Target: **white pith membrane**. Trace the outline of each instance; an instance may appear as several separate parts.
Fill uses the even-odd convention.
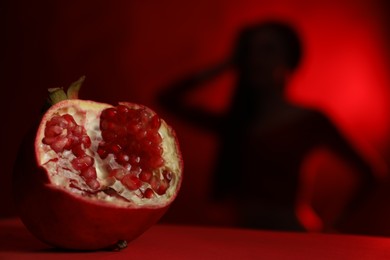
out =
[[[114,178],[109,178],[109,173],[104,165],[110,165],[112,169],[124,168],[115,161],[114,157],[111,153],[103,160],[96,152],[99,144],[102,140],[100,128],[100,115],[103,110],[112,106],[111,105],[83,100],[67,100],[59,103],[52,107],[45,115],[45,123],[40,126],[36,141],[38,145],[37,149],[39,164],[43,166],[47,171],[52,184],[65,189],[72,193],[81,195],[85,198],[93,200],[98,200],[113,203],[122,207],[130,206],[157,205],[161,206],[165,200],[168,203],[174,194],[179,183],[180,165],[176,143],[175,136],[173,136],[165,122],[161,118],[161,125],[158,131],[163,140],[161,144],[163,151],[162,157],[164,161],[164,165],[158,169],[154,170],[153,174],[158,176],[162,181],[164,177],[162,171],[169,170],[172,174],[172,178],[169,183],[169,187],[164,194],[160,195],[155,192],[153,198],[144,198],[141,193],[152,186],[146,182],[142,182],[142,186],[138,189],[133,191],[128,189],[119,181]],[[77,171],[72,167],[71,160],[77,157],[69,150],[58,153],[52,150],[50,146],[42,143],[44,136],[45,125],[49,120],[55,116],[60,116],[65,114],[69,114],[73,117],[77,124],[83,126],[91,140],[91,146],[86,150],[86,154],[94,158],[94,165],[97,175],[97,180],[100,184],[100,188],[96,190],[91,189]]]

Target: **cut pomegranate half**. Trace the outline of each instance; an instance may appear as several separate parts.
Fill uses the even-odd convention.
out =
[[[155,112],[144,106],[121,101],[117,106],[85,100],[67,99],[54,104],[44,115],[35,134],[35,141],[31,142],[32,138],[28,139],[21,151],[15,168],[14,191],[21,218],[29,230],[42,240],[55,246],[74,249],[98,249],[110,247],[133,239],[141,234],[161,217],[177,195],[182,179],[182,159],[175,133]]]

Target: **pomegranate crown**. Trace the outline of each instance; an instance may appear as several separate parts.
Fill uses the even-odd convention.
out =
[[[68,88],[66,92],[65,91],[62,87],[52,88],[48,89],[49,93],[48,102],[50,106],[55,104],[61,101],[69,99],[78,99],[78,97],[79,91],[82,85],[85,80],[85,76],[81,76],[78,80],[72,83]]]

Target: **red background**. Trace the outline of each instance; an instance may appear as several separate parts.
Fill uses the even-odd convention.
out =
[[[289,97],[295,102],[316,107],[328,114],[364,155],[377,165],[385,167],[388,161],[390,117],[389,101],[390,97],[388,20],[385,15],[390,9],[383,1],[253,1],[215,0],[181,1],[177,0],[161,1],[36,1],[3,1],[1,9],[4,29],[2,36],[1,79],[2,98],[1,156],[2,164],[0,188],[0,217],[14,214],[11,197],[11,172],[17,149],[23,135],[37,118],[48,87],[65,86],[82,75],[87,75],[87,80],[81,94],[85,98],[112,103],[123,100],[142,103],[154,108],[176,129],[180,140],[185,162],[185,178],[180,195],[165,219],[169,221],[185,223],[208,223],[201,215],[207,209],[211,175],[217,141],[214,135],[195,128],[171,115],[156,103],[155,95],[167,85],[185,75],[227,58],[231,52],[236,33],[245,25],[270,18],[276,18],[289,22],[298,29],[304,44],[304,59],[288,90]],[[208,88],[195,93],[191,101],[218,111],[228,104],[233,82],[228,75]],[[387,192],[375,199],[378,206],[372,213],[370,221],[379,219],[378,214],[384,215],[389,201]]]

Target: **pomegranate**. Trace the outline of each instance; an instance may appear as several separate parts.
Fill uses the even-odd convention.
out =
[[[121,248],[138,236],[159,220],[176,197],[182,178],[182,158],[174,131],[155,112],[144,106],[121,101],[117,106],[86,100],[78,99],[77,93],[82,80],[71,85],[66,94],[62,89],[51,89],[51,100],[53,104],[44,114],[37,128],[24,141],[15,165],[13,186],[15,200],[23,223],[40,240],[57,247],[80,250],[93,250],[109,248]]]

